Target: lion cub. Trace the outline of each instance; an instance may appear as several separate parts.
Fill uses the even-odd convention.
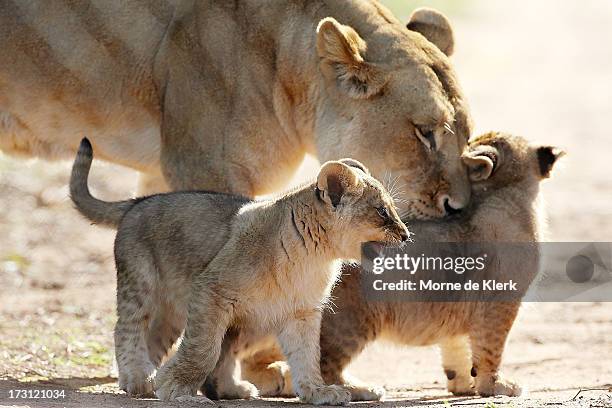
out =
[[[321,370],[325,381],[330,384],[343,384],[352,390],[353,400],[380,399],[383,390],[346,381],[341,373],[351,360],[361,352],[367,344],[378,338],[387,338],[396,343],[414,346],[440,345],[443,365],[448,381],[448,390],[455,394],[505,395],[516,396],[522,391],[518,385],[500,376],[499,368],[506,339],[520,307],[519,301],[482,303],[472,302],[438,303],[434,302],[371,302],[364,298],[360,283],[360,267],[347,265],[343,269],[342,279],[332,293],[336,313],[324,313],[321,330]],[[541,236],[538,227],[538,199],[540,182],[549,176],[554,163],[563,153],[550,146],[531,146],[523,138],[502,133],[491,132],[472,140],[463,156],[473,183],[473,193],[470,208],[453,220],[410,223],[415,242],[537,242]],[[501,265],[510,274],[525,270],[524,276],[536,277],[539,256],[536,252],[533,257],[509,260]]]
[[[161,400],[191,400],[216,365],[226,332],[241,328],[276,334],[293,372],[293,387],[301,400],[315,404],[344,404],[350,400],[350,394],[341,387],[324,385],[319,368],[319,332],[322,310],[339,272],[342,259],[359,259],[362,241],[402,242],[408,239],[409,233],[396,212],[392,198],[378,181],[370,176],[361,163],[350,159],[326,162],[321,168],[315,183],[291,191],[274,200],[250,201],[240,197],[203,192],[182,192],[150,196],[122,202],[108,203],[93,198],[88,191],[87,180],[93,154],[89,140],[83,139],[75,161],[71,181],[71,196],[80,212],[93,221],[118,226],[115,248],[118,320],[115,331],[115,344],[120,386],[130,394],[150,394],[153,389]],[[154,371],[182,331],[183,335],[177,351],[159,370],[153,382]],[[204,396],[196,398],[209,403]]]

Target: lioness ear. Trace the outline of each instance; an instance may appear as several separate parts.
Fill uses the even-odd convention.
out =
[[[462,155],[462,161],[467,167],[470,180],[476,182],[488,179],[497,165],[499,160],[499,156],[496,149],[491,146],[481,145],[467,152]]]
[[[378,93],[384,85],[386,80],[382,72],[374,66],[366,62],[363,57],[367,47],[365,42],[354,29],[349,26],[340,24],[333,17],[328,17],[321,20],[317,28],[317,51],[322,63],[321,67],[324,75],[334,78],[343,91],[355,98],[368,98]]]
[[[362,182],[357,172],[349,166],[338,161],[331,161],[325,163],[320,170],[317,179],[317,185],[319,197],[324,201],[334,207],[338,206],[344,196],[351,193],[356,194],[362,189]]]
[[[424,7],[414,10],[406,27],[412,31],[418,32],[423,35],[426,39],[438,47],[442,52],[448,56],[452,56],[454,49],[454,34],[450,23],[446,16],[434,9]]]
[[[356,168],[360,170],[367,175],[371,175],[369,170],[360,162],[354,159],[350,158],[343,158],[345,159],[340,159],[339,162],[343,163],[351,167]]]
[[[537,156],[540,173],[543,178],[549,178],[553,166],[559,158],[565,155],[564,151],[558,148],[551,146],[542,146],[537,149]]]

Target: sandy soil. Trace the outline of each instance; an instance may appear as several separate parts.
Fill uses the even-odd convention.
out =
[[[472,0],[450,8],[456,28],[457,45],[454,60],[480,130],[497,129],[517,132],[531,139],[563,146],[569,153],[562,167],[544,187],[550,213],[550,241],[612,241],[612,187],[608,157],[612,151],[611,136],[608,124],[612,86],[612,49],[606,40],[612,39],[612,3],[604,1],[567,2],[541,1],[490,2]],[[0,406],[89,406],[94,407],[163,406],[154,400],[131,400],[118,391],[112,368],[112,336],[115,284],[112,257],[113,231],[91,226],[73,210],[66,194],[69,164],[19,160],[0,155]],[[387,386],[389,400],[367,406],[437,406],[515,407],[572,406],[612,407],[612,303],[550,303],[526,305],[511,335],[504,361],[504,372],[531,390],[522,398],[454,398],[446,393],[438,355],[434,349],[414,349],[374,343],[352,366],[350,372],[363,380]],[[92,176],[94,191],[107,199],[128,197],[135,186],[136,173],[122,168],[96,162]],[[66,398],[54,400],[10,399],[9,389],[64,389]],[[221,402],[228,406],[279,406],[282,400]],[[397,14],[407,16],[411,10],[398,1],[391,1]],[[312,161],[307,161],[299,179],[313,175]],[[573,398],[583,388],[600,388],[584,392]]]

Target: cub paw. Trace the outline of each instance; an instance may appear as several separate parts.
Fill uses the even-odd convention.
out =
[[[481,381],[477,376],[476,387],[479,395],[484,397],[501,395],[513,397],[520,396],[522,392],[522,388],[516,383],[510,380],[504,379],[499,376],[490,376],[483,378]]]
[[[259,395],[266,397],[289,396],[293,396],[294,394],[292,387],[291,374],[287,363],[283,361],[279,361],[271,364],[264,368],[259,370],[250,370],[247,375],[242,375],[255,385],[259,391]]]
[[[154,382],[153,377],[154,373],[148,374],[141,371],[134,370],[128,373],[119,375],[119,388],[126,392],[130,397],[154,397]]]
[[[377,386],[359,385],[345,384],[344,387],[350,392],[351,396],[351,401],[379,401],[384,397],[385,393],[385,388]]]
[[[197,394],[197,387],[190,384],[182,384],[173,373],[172,367],[162,367],[155,378],[155,393],[160,400],[165,401],[171,401],[176,400],[180,397],[195,397]]]
[[[254,385],[247,381],[241,380],[234,382],[219,390],[219,399],[250,399],[257,398],[259,395],[258,389]]]
[[[322,386],[310,385],[300,386],[301,391],[298,395],[301,401],[307,403],[315,405],[347,405],[351,400],[351,395],[350,391],[341,386],[336,385]]]
[[[287,363],[283,361],[279,361],[269,365],[268,370],[276,373],[277,382],[276,391],[276,396],[294,396],[295,394],[293,390],[292,383],[291,372]]]
[[[471,376],[465,375],[467,376],[458,376],[452,379],[447,381],[447,387],[448,391],[454,395],[459,396],[469,396],[477,394],[474,386],[473,380]]]

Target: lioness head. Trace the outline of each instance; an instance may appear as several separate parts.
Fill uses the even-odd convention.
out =
[[[520,183],[527,189],[538,186],[540,181],[550,176],[553,167],[557,160],[565,154],[562,150],[552,146],[544,145],[532,145],[522,137],[500,132],[489,132],[471,140],[462,158],[468,168],[469,176],[474,185],[474,192],[487,191],[487,194],[495,190]]]
[[[319,158],[328,159],[348,154],[367,164],[373,175],[396,186],[397,204],[403,217],[424,219],[441,217],[458,211],[468,203],[470,190],[466,169],[461,163],[460,157],[471,132],[471,122],[467,106],[448,58],[453,49],[453,32],[444,15],[429,9],[421,9],[414,12],[407,26],[401,24],[387,11],[376,5],[377,14],[371,22],[356,20],[342,24],[332,18],[325,18],[319,23],[317,31],[317,48],[322,85],[322,94],[319,103],[322,107],[317,117],[316,128]]]
[[[374,241],[392,243],[398,243],[409,239],[410,234],[397,213],[393,199],[381,183],[371,176],[367,168],[359,162],[353,159],[344,159],[337,161],[329,161],[322,166],[317,177],[316,194],[321,205],[325,207],[325,212],[336,229],[334,235],[338,246],[345,256],[358,259],[360,252],[360,244],[365,241]]]

